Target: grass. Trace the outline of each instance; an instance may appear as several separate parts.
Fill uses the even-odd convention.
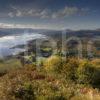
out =
[[[10,59],[6,61],[1,61],[0,64],[0,73],[6,72],[12,70],[16,70],[14,69],[21,68],[22,67],[20,61],[16,59]]]
[[[99,87],[94,88],[91,83],[86,84],[88,83],[82,79],[84,79],[84,77],[89,77],[87,76],[93,73],[87,74],[88,70],[85,69],[90,68],[91,68],[91,64],[93,65],[92,67],[94,68],[98,68],[97,65],[99,65],[99,60],[88,61],[88,63],[85,63],[86,60],[82,60],[78,61],[77,59],[73,58],[67,59],[67,61],[63,61],[61,67],[59,66],[61,63],[59,56],[55,57],[54,56],[45,60],[39,70],[37,68],[35,65],[30,64],[25,65],[23,68],[19,69],[21,66],[19,61],[15,59],[9,60],[6,63],[2,62],[1,63],[2,67],[0,67],[1,68],[6,65],[5,69],[6,68],[11,69],[17,68],[17,70],[10,70],[10,72],[0,78],[0,100],[99,100],[100,96],[100,94]],[[76,75],[77,70],[80,66],[81,69],[81,67],[83,68],[82,70],[80,69],[82,73],[77,74],[80,76],[79,79],[85,82],[83,83],[85,84],[79,83],[78,83]],[[100,74],[97,69],[96,70],[95,72],[98,72],[98,77]],[[96,81],[94,82],[99,82],[97,78],[95,79]],[[86,70],[87,73],[83,72]],[[74,69],[74,70],[71,69],[75,68]],[[58,70],[59,67],[59,72]]]

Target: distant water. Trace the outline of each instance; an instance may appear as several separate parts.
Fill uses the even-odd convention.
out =
[[[24,51],[24,49],[18,48],[11,48],[17,46],[18,45],[27,44],[28,41],[41,38],[45,38],[46,36],[41,34],[35,33],[24,33],[26,34],[16,35],[12,35],[0,37],[0,58],[11,55],[13,55],[19,52]]]

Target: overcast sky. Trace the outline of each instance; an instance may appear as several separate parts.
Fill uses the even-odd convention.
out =
[[[93,29],[100,28],[100,0],[0,0],[0,28],[21,28],[25,27],[32,28],[38,28],[55,29],[76,29],[74,30],[81,29]]]

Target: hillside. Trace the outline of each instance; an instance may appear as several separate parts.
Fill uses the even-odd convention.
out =
[[[91,97],[94,100],[99,100],[100,96],[100,90],[99,92],[100,86],[100,78],[98,77],[100,74],[100,64],[99,60],[95,60],[91,61],[83,60],[78,61],[77,59],[73,58],[71,58],[66,61],[62,61],[60,57],[56,56],[52,56],[43,62],[39,68],[34,65],[26,65],[23,67],[19,69],[15,70],[10,70],[10,72],[1,77],[0,78],[0,100],[92,100]]]

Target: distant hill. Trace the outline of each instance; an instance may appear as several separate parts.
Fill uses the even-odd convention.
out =
[[[24,28],[0,28],[0,38],[1,36],[10,35],[17,35],[27,33],[41,33],[46,31],[50,31],[52,30],[42,29],[38,29]]]
[[[3,29],[5,28],[0,28],[0,38],[2,36],[9,35],[13,35],[11,34],[15,35],[27,33],[35,33],[33,32],[37,33],[44,34],[48,36],[57,37],[61,37],[61,35],[63,31],[52,30],[44,29],[38,29],[24,28],[9,28]],[[100,35],[100,29],[92,30],[78,30],[76,31],[68,29],[67,31],[66,29],[66,35],[69,36],[73,36],[84,37],[88,37],[86,36],[92,37]]]
[[[43,33],[41,34],[43,34],[57,38],[57,37],[61,37],[61,34],[66,33],[66,36],[72,36],[85,37],[89,37],[100,36],[100,30],[80,30],[76,31],[70,30],[67,31],[66,29],[66,32],[60,31],[47,31]]]
[[[2,37],[2,36],[11,34],[11,33],[0,30],[0,37]]]

